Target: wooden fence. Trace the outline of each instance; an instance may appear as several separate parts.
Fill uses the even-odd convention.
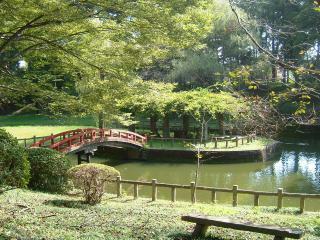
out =
[[[229,143],[234,142],[237,148],[240,144],[243,145],[246,143],[252,143],[255,139],[256,141],[256,135],[254,134],[250,134],[246,136],[231,136],[215,137],[211,137],[211,142],[214,143],[214,149],[218,148],[218,143],[221,142],[225,142],[225,147],[227,148],[230,146]],[[148,146],[153,147],[153,145],[152,140],[159,141],[160,141],[160,147],[163,147],[162,143],[165,142],[170,142],[173,146],[178,142],[183,142],[196,144],[200,143],[200,139],[195,139],[173,138],[161,138],[149,137],[150,142]],[[42,136],[34,136],[30,138],[25,138],[17,139],[19,143],[20,143],[25,147],[27,147],[37,142],[37,141],[54,135],[55,134],[50,134],[52,135]],[[72,135],[70,134],[69,134],[65,137],[69,137]],[[64,139],[62,138],[64,137],[60,136],[60,140]],[[208,143],[209,142],[204,142],[204,144]]]
[[[256,141],[256,135],[254,134],[248,134],[250,135],[242,136],[231,136],[215,137],[211,137],[210,140],[206,141],[203,142],[204,146],[209,143],[213,143],[214,144],[214,148],[217,149],[218,147],[218,143],[221,142],[226,143],[224,144],[225,148],[229,148],[231,142],[235,142],[235,147],[238,147],[240,144],[243,145],[246,143],[252,143],[255,139]],[[196,144],[200,144],[200,140],[198,139],[194,139],[174,138],[163,138],[149,137],[149,145],[150,147],[154,147],[156,145],[160,145],[160,147],[164,147],[164,143],[171,143],[171,147],[175,146],[175,143],[180,143],[182,142]],[[152,142],[152,140],[161,142],[159,143],[161,144],[156,144]]]
[[[284,192],[282,188],[278,188],[277,192],[255,191],[239,189],[238,185],[234,185],[232,189],[226,188],[220,188],[203,186],[199,186],[195,187],[195,183],[191,181],[190,185],[171,184],[163,183],[159,183],[155,178],[150,182],[142,181],[122,180],[120,175],[118,176],[116,181],[117,187],[117,197],[121,197],[122,193],[122,184],[129,184],[133,185],[133,195],[136,200],[139,196],[139,186],[152,186],[152,194],[151,198],[153,202],[157,200],[158,187],[171,188],[171,201],[174,202],[176,201],[176,189],[183,189],[190,190],[190,198],[192,203],[196,203],[196,198],[193,198],[194,192],[196,190],[202,190],[211,192],[211,201],[216,204],[217,198],[217,193],[221,192],[224,193],[230,193],[232,196],[232,206],[238,206],[238,198],[239,194],[245,194],[253,196],[253,206],[259,206],[259,202],[260,196],[270,196],[277,197],[277,210],[281,209],[283,206],[283,200],[285,197],[296,198],[300,198],[300,213],[303,213],[305,208],[305,201],[307,198],[312,199],[320,199],[320,194],[291,193]]]
[[[35,143],[39,140],[43,139],[44,138],[49,136],[34,136],[30,138],[25,138],[17,139],[18,141],[18,143],[23,144],[23,146],[27,148],[29,146]]]

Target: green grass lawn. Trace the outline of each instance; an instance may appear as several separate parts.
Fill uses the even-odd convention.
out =
[[[179,220],[183,214],[194,213],[200,213],[215,216],[225,216],[246,221],[251,221],[261,224],[272,224],[280,226],[299,228],[303,229],[306,233],[304,240],[313,240],[320,239],[320,213],[313,213],[309,212],[299,215],[292,209],[285,209],[278,212],[273,208],[267,207],[256,208],[252,207],[239,207],[235,208],[223,205],[203,204],[198,203],[193,205],[186,202],[180,202],[172,203],[168,201],[161,200],[151,203],[149,199],[132,200],[132,197],[117,198],[113,195],[107,195],[101,204],[94,206],[84,205],[79,197],[72,196],[47,194],[26,190],[16,189],[0,194],[0,239],[182,239],[189,239],[194,225]],[[207,239],[232,240],[273,239],[273,236],[220,228],[210,227]]]
[[[40,115],[24,115],[20,116],[0,116],[0,127],[8,131],[14,136],[18,138],[30,138],[34,136],[45,136],[69,130],[73,129],[89,127],[94,127],[95,123],[94,119],[89,117],[85,118],[70,117],[66,118],[51,118],[46,116]]]

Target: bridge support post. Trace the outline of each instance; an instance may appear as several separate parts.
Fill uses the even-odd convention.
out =
[[[91,163],[90,162],[91,158],[93,154],[94,153],[88,153],[82,154],[84,153],[78,153],[77,156],[78,161],[78,165],[79,165],[83,162]],[[82,158],[83,155],[85,155],[85,159]]]

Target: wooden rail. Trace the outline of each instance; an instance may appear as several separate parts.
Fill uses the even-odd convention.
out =
[[[222,188],[202,186],[197,186],[195,189],[195,183],[191,181],[190,185],[160,183],[156,181],[158,180],[153,178],[151,182],[143,181],[123,180],[119,175],[116,180],[117,188],[117,197],[121,197],[122,193],[122,184],[129,184],[134,185],[134,199],[137,199],[139,196],[139,186],[152,186],[152,201],[156,201],[157,197],[158,187],[171,188],[171,201],[174,202],[176,201],[176,189],[183,189],[190,190],[190,198],[192,203],[196,202],[196,198],[193,198],[193,194],[195,190],[202,190],[211,192],[211,202],[216,203],[218,198],[216,197],[218,192],[226,193],[230,193],[232,196],[232,206],[238,206],[238,198],[239,194],[245,194],[253,196],[253,205],[256,207],[260,205],[259,200],[260,196],[270,196],[277,197],[277,209],[280,210],[283,206],[283,197],[300,198],[300,213],[303,213],[305,209],[305,199],[320,199],[320,194],[293,193],[283,192],[283,188],[279,188],[277,192],[257,191],[239,189],[238,185],[234,185],[232,189],[226,188]]]
[[[131,144],[136,145],[142,147],[147,141],[146,137],[133,132],[123,130],[115,129],[106,129],[88,128],[83,129],[79,129],[71,130],[63,132],[56,134],[52,134],[48,136],[28,138],[18,139],[18,143],[22,141],[25,147],[27,147],[27,142],[31,140],[31,147],[47,147],[58,151],[67,153],[73,150],[78,147],[84,146],[84,145],[96,142],[122,142]]]
[[[233,136],[211,137],[211,141],[204,141],[203,144],[205,145],[209,143],[210,142],[214,143],[214,148],[217,149],[218,147],[218,143],[224,142],[225,144],[225,148],[229,148],[230,146],[229,142],[233,142],[235,143],[235,147],[238,147],[240,144],[243,145],[246,143],[251,143],[256,140],[256,134],[248,134],[250,135],[242,136]],[[149,137],[149,143],[150,147],[153,147],[153,145],[157,145],[152,142],[152,140],[159,141],[160,141],[160,146],[163,147],[163,142],[170,142],[173,147],[175,142],[189,142],[195,144],[199,144],[201,140],[197,139],[177,138],[163,138]]]

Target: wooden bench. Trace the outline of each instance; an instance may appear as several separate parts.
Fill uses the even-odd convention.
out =
[[[305,233],[299,229],[294,229],[286,228],[270,225],[258,225],[251,222],[246,222],[234,220],[227,218],[218,218],[214,217],[195,214],[190,215],[182,216],[183,221],[191,222],[196,224],[192,237],[204,237],[207,230],[209,226],[213,226],[233,229],[245,231],[249,231],[263,234],[274,235],[274,240],[283,240],[286,238],[301,239]]]

